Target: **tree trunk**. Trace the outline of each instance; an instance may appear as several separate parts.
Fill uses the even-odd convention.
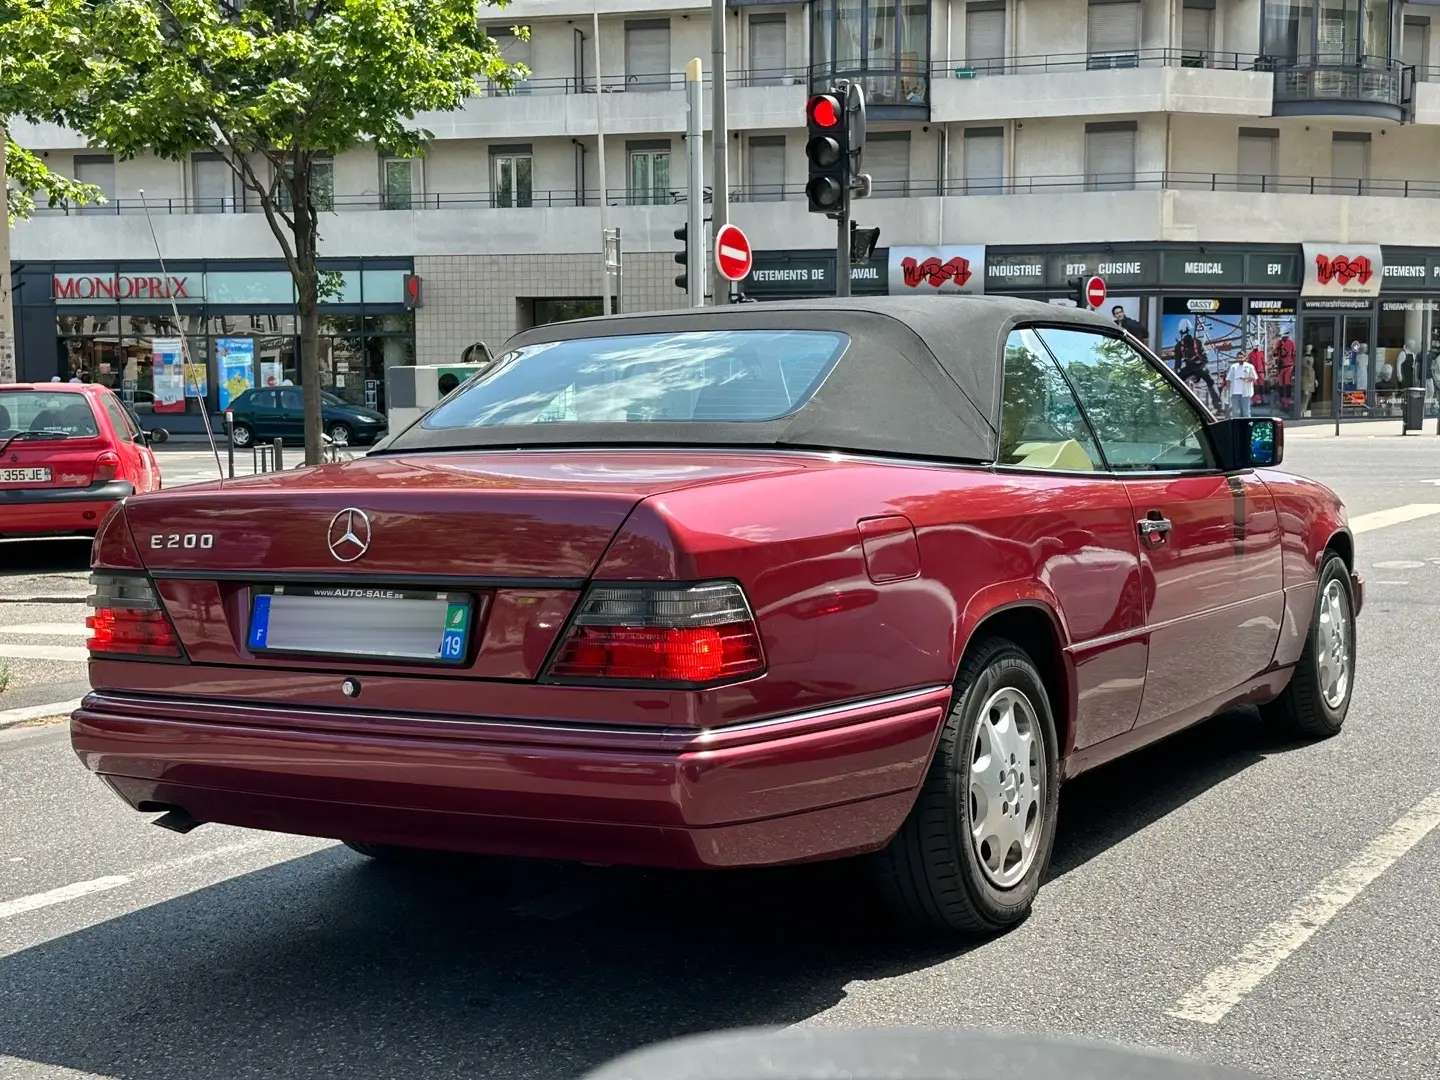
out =
[[[10,286],[11,268],[9,249],[8,199],[5,162],[5,129],[0,125],[0,197],[7,199],[5,210],[5,221],[0,222],[0,384],[18,381],[18,377],[13,328],[13,311]]]
[[[323,409],[321,391],[318,337],[318,310],[319,276],[317,265],[317,233],[313,215],[297,209],[294,218],[295,256],[302,276],[297,288],[300,331],[300,380],[303,390],[305,462],[308,466],[322,462]]]

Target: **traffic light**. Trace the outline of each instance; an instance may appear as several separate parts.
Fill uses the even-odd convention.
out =
[[[682,273],[674,278],[675,285],[684,292],[688,292],[689,244],[689,229],[688,223],[673,231],[674,237],[682,243],[681,251],[674,255],[674,261],[682,267]]]
[[[867,263],[873,255],[881,230],[877,227],[869,228],[859,228],[857,223],[852,220],[850,230],[851,259],[853,263]]]
[[[1088,299],[1086,293],[1086,287],[1087,277],[1071,278],[1067,283],[1071,291],[1071,297],[1077,307],[1083,310],[1090,310]]]
[[[808,101],[806,111],[808,136],[806,154],[809,164],[809,177],[806,187],[809,212],[838,216],[848,211],[850,170],[849,125],[844,98],[834,93],[813,95]]]

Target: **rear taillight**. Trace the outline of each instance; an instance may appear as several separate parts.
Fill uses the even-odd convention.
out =
[[[85,619],[90,633],[86,642],[91,654],[157,657],[179,659],[183,656],[178,640],[149,579],[143,576],[94,573],[90,579],[95,592],[87,600],[93,612]]]
[[[97,456],[93,478],[94,482],[107,482],[115,479],[118,473],[121,461],[117,453],[106,451]]]
[[[685,586],[594,585],[585,593],[566,637],[549,669],[549,676],[559,679],[695,685],[752,676],[763,672],[765,665],[759,632],[741,586],[728,581]]]

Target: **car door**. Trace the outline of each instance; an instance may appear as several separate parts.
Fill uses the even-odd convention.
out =
[[[1200,714],[1215,699],[1244,684],[1271,665],[1278,637],[1283,604],[1280,529],[1272,496],[1252,471],[1227,476],[1217,469],[1204,414],[1155,363],[1118,337],[1089,330],[1048,328],[1038,332],[1074,386],[1110,472],[1121,479],[1131,503],[1140,550],[1149,645],[1145,688],[1137,725]]]
[[[243,409],[237,409],[237,419],[242,419],[250,423],[255,439],[262,441],[267,441],[281,435],[281,425],[277,389],[259,389],[252,391]]]
[[[1017,553],[1016,565],[1037,565],[1038,576],[1055,597],[1069,639],[1068,652],[1074,666],[1078,707],[1074,746],[1078,750],[1131,730],[1138,716],[1147,665],[1146,630],[1143,611],[1139,546],[1131,505],[1123,483],[1105,472],[1103,458],[1069,385],[1033,330],[1023,329],[1011,332],[1005,346],[1001,436],[996,472],[1016,488],[1011,497],[1018,513],[1008,532],[1025,550]]]
[[[285,387],[274,392],[278,395],[279,407],[276,415],[278,426],[277,432],[287,443],[298,444],[303,441],[304,423],[304,410],[302,393],[298,387]]]

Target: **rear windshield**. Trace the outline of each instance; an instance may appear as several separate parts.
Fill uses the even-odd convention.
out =
[[[57,438],[96,437],[99,433],[95,417],[86,396],[80,393],[21,390],[0,390],[0,438],[8,438],[22,432],[44,433],[49,437]]]
[[[848,337],[836,332],[801,330],[732,330],[585,338],[531,345],[503,355],[491,368],[466,382],[424,420],[424,428],[439,430],[548,423],[753,422],[777,419],[795,411],[814,393],[848,343]]]

